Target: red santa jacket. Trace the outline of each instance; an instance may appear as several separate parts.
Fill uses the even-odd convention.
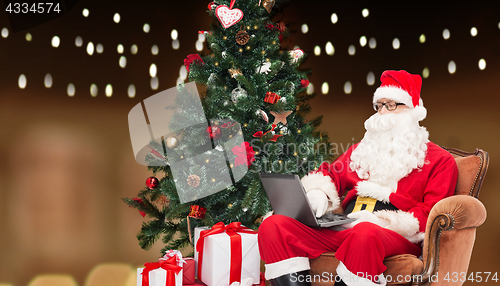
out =
[[[414,170],[409,174],[398,181],[396,192],[389,192],[384,194],[375,187],[369,188],[364,187],[361,192],[361,185],[368,182],[359,178],[356,172],[350,169],[352,151],[357,147],[359,143],[350,148],[332,163],[324,162],[317,170],[302,178],[302,182],[306,190],[319,189],[325,192],[331,202],[330,210],[339,207],[339,197],[345,196],[341,206],[345,209],[348,203],[359,195],[372,198],[391,203],[399,209],[398,211],[390,211],[386,210],[373,212],[379,217],[390,221],[389,229],[394,230],[413,242],[422,240],[430,210],[438,201],[454,194],[458,173],[456,162],[450,153],[433,143],[429,141],[424,166]]]

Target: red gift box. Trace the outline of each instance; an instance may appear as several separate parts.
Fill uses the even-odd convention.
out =
[[[281,97],[277,94],[273,92],[268,91],[266,94],[264,101],[268,103],[275,104]]]
[[[183,259],[187,262],[183,265],[183,285],[191,285],[196,284],[195,277],[195,262],[194,258],[188,257]]]

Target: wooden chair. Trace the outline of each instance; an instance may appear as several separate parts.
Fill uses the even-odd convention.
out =
[[[462,285],[461,279],[454,279],[452,275],[445,280],[445,273],[467,273],[476,234],[476,228],[484,223],[486,216],[486,210],[483,204],[477,199],[489,164],[489,154],[479,148],[472,153],[450,148],[444,148],[455,157],[459,171],[455,195],[442,200],[433,207],[429,215],[423,247],[423,260],[411,255],[401,255],[385,258],[384,263],[387,267],[384,275],[391,278],[387,285],[431,285],[435,286],[442,285]],[[310,274],[319,277],[325,273],[333,273],[334,278],[336,268],[339,262],[335,257],[335,252],[328,252],[310,261],[311,267]],[[312,286],[321,286],[332,285],[332,283],[318,278]]]
[[[61,274],[42,274],[44,275],[39,275],[35,277],[29,282],[28,286],[78,286],[77,282],[76,281],[71,275]]]
[[[131,274],[135,271],[130,264],[123,263],[104,263],[95,266],[90,272],[86,278],[84,286],[122,286],[126,284],[127,280]]]

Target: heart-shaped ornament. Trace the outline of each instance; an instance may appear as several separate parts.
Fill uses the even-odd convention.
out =
[[[233,25],[239,22],[243,17],[243,12],[239,9],[235,8],[231,9],[225,5],[218,5],[215,12],[217,17],[224,28],[228,28]]]

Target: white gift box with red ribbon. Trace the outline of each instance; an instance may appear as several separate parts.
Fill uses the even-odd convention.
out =
[[[230,231],[224,230],[218,233],[213,233],[203,238],[203,251],[202,256],[196,249],[202,231],[211,231],[210,227],[199,227],[195,229],[195,250],[196,272],[198,275],[198,279],[209,286],[227,286],[235,282],[240,282],[245,279],[252,279],[252,284],[258,284],[260,281],[260,257],[257,238],[257,233],[247,228],[243,227],[240,232],[237,227],[235,232],[241,237],[241,267],[237,270],[237,263],[232,265],[236,256],[232,255]],[[225,226],[221,223],[212,226],[212,230],[217,226]],[[202,266],[200,272],[200,261]],[[231,223],[228,227],[236,223]]]

